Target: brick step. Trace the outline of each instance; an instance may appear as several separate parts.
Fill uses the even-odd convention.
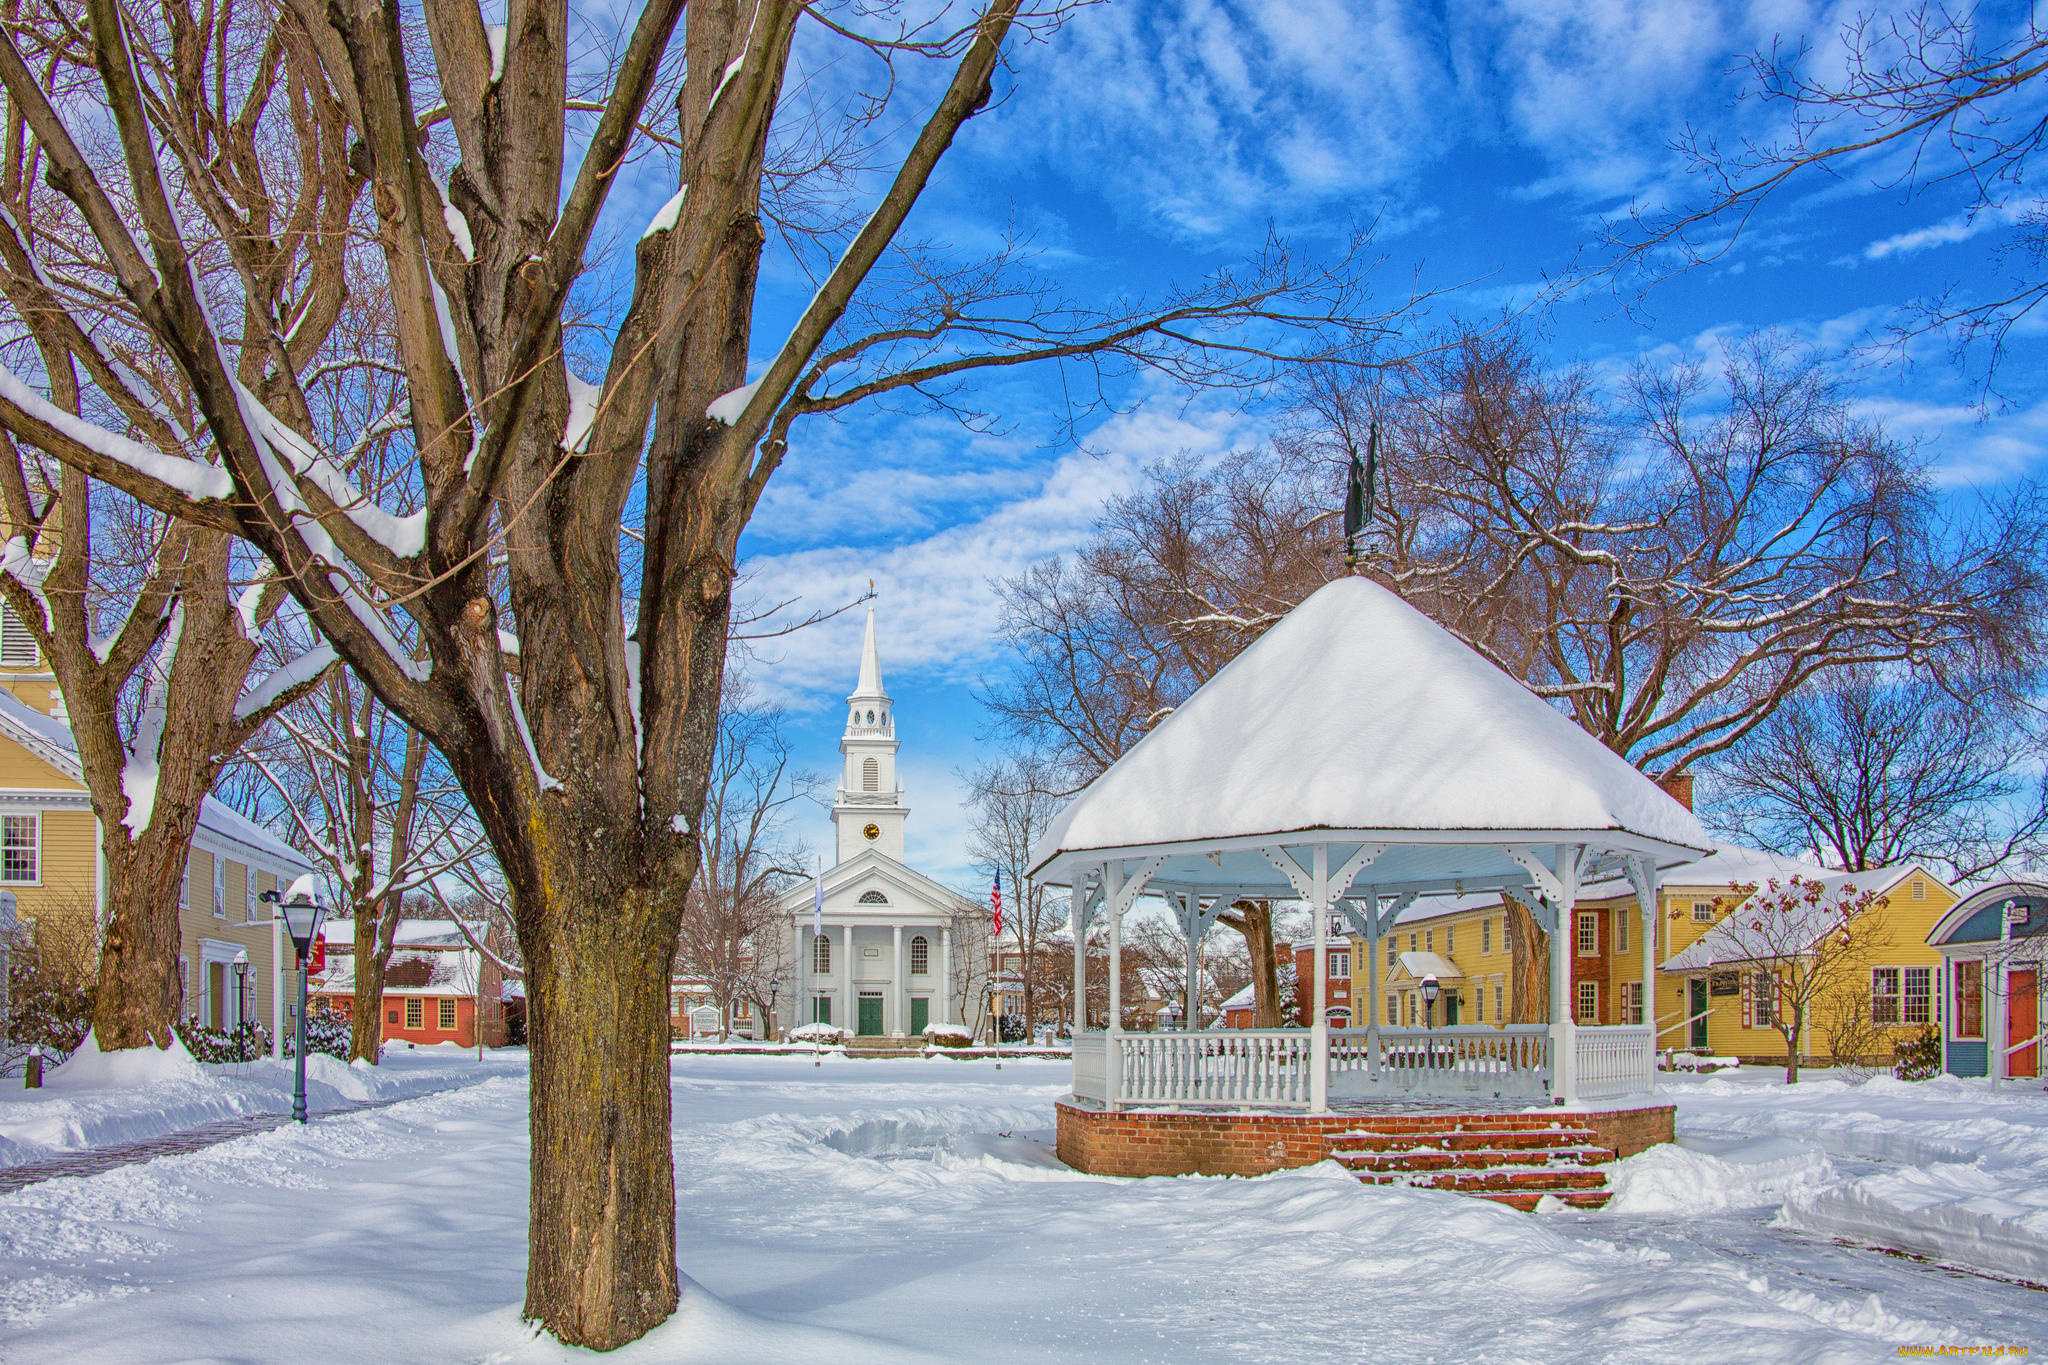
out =
[[[1473,1192],[1471,1196],[1502,1204],[1524,1212],[1533,1212],[1544,1197],[1554,1198],[1572,1208],[1587,1209],[1598,1209],[1603,1207],[1611,1197],[1611,1191],[1603,1188],[1599,1190],[1552,1192]]]
[[[1479,1131],[1467,1130],[1438,1133],[1394,1133],[1382,1131],[1363,1131],[1335,1135],[1330,1140],[1332,1146],[1354,1151],[1405,1151],[1425,1147],[1446,1150],[1510,1149],[1535,1150],[1557,1147],[1596,1145],[1597,1135],[1589,1129],[1561,1128],[1538,1131],[1514,1130]]]
[[[1407,1118],[1377,1116],[1356,1128],[1336,1135],[1441,1133],[1452,1132],[1503,1132],[1532,1133],[1566,1131],[1585,1131],[1582,1126],[1564,1119],[1537,1115],[1526,1116],[1492,1116],[1481,1118],[1450,1115]]]
[[[1524,1191],[1547,1192],[1605,1189],[1606,1173],[1604,1169],[1563,1166],[1524,1166],[1406,1173],[1386,1172],[1360,1174],[1361,1183],[1373,1185],[1405,1185],[1410,1187],[1438,1189],[1458,1193],[1520,1192]]]
[[[1574,1145],[1540,1150],[1488,1148],[1452,1150],[1363,1151],[1353,1150],[1334,1150],[1327,1154],[1351,1171],[1410,1171],[1483,1168],[1527,1163],[1532,1156],[1542,1156],[1550,1164],[1572,1166],[1603,1165],[1615,1159],[1612,1150],[1586,1145]]]

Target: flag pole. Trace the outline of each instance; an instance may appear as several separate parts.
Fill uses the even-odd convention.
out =
[[[814,860],[814,902],[812,951],[815,958],[816,940],[822,936],[822,855],[817,855]],[[812,1035],[814,1067],[821,1067],[821,1041],[814,1028]],[[805,965],[799,960],[798,968],[801,979],[806,972]],[[812,1020],[813,1026],[818,1021]]]

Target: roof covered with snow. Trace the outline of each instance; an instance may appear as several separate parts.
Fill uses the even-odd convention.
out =
[[[1720,966],[1782,958],[1811,944],[1842,923],[1842,910],[1865,892],[1885,896],[1911,873],[1928,874],[1917,864],[1902,864],[1859,872],[1826,872],[1818,876],[1800,874],[1801,887],[1816,886],[1819,891],[1805,903],[1763,917],[1750,913],[1756,901],[1773,895],[1769,879],[1759,884],[1757,894],[1733,908],[1695,942],[1662,963],[1662,970],[1677,972],[1702,971]],[[1785,894],[1791,879],[1780,877],[1776,893]]]
[[[83,786],[84,780],[73,735],[65,723],[34,708],[4,687],[0,687],[0,732]],[[305,856],[259,824],[210,796],[204,798],[198,823],[199,830],[241,844],[263,854],[279,865],[274,871],[309,872],[312,866]]]
[[[1325,584],[1227,665],[1072,801],[1033,850],[1034,872],[1063,885],[1093,855],[1344,831],[1441,846],[1495,844],[1507,838],[1583,840],[1652,854],[1669,866],[1713,846],[1692,812],[1545,702],[1389,591],[1360,577]],[[1462,874],[1439,866],[1440,881]]]

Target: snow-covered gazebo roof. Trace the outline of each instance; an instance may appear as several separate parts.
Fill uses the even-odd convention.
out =
[[[1334,869],[1348,846],[1384,845],[1358,879],[1387,893],[1471,891],[1526,882],[1530,855],[1552,864],[1557,846],[1592,847],[1608,858],[1633,857],[1664,867],[1693,860],[1713,844],[1692,814],[1649,779],[1463,643],[1379,585],[1352,576],[1325,585],[1264,634],[1083,791],[1058,817],[1033,851],[1034,877],[1067,886],[1114,859],[1158,860],[1152,888],[1232,886],[1241,895],[1292,898],[1294,882],[1262,851],[1279,845],[1328,844]]]

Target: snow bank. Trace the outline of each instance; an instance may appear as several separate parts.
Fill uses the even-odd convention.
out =
[[[1670,1144],[1655,1146],[1613,1165],[1608,1182],[1614,1193],[1606,1211],[1627,1214],[1698,1214],[1777,1205],[1793,1192],[1813,1189],[1834,1180],[1834,1168],[1825,1155],[1810,1145],[1786,1139],[1759,1139],[1716,1152],[1694,1145]]]
[[[923,1037],[929,1042],[945,1046],[965,1046],[973,1041],[973,1033],[964,1026],[949,1024],[928,1024],[922,1031]]]
[[[2048,1188],[2039,1169],[2021,1173],[1979,1162],[1965,1166],[1951,1163],[1928,1167],[1902,1167],[1840,1186],[1798,1192],[1787,1200],[1781,1217],[1784,1225],[1818,1235],[1899,1250],[2004,1277],[2048,1285]]]
[[[265,1058],[245,1063],[202,1066],[182,1047],[101,1053],[89,1038],[72,1058],[50,1072],[42,1090],[0,1089],[0,1167],[28,1164],[72,1152],[129,1143],[252,1114],[287,1113],[291,1107],[293,1072],[291,1061]],[[524,1050],[488,1054],[481,1064],[471,1052],[434,1049],[413,1053],[388,1051],[381,1066],[351,1066],[324,1054],[310,1055],[307,1068],[308,1104],[313,1112],[330,1112],[357,1103],[424,1094],[526,1069]]]
[[[99,1049],[94,1035],[90,1030],[72,1056],[46,1074],[45,1087],[52,1090],[121,1089],[145,1086],[161,1082],[196,1081],[203,1077],[203,1068],[191,1055],[183,1042],[174,1036],[169,1049],[146,1047],[105,1052]]]
[[[795,1042],[828,1045],[837,1045],[847,1043],[853,1036],[850,1031],[842,1027],[823,1023],[814,1023],[790,1029],[786,1037]]]

